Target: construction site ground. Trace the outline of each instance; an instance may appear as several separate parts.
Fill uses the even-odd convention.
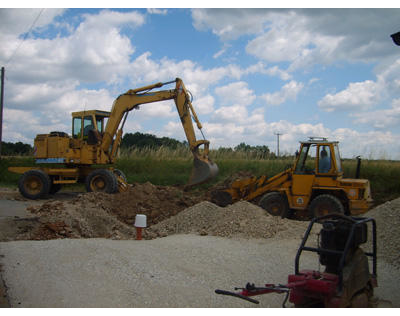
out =
[[[186,191],[179,187],[164,187],[146,183],[133,185],[127,192],[112,195],[101,193],[91,193],[62,191],[44,200],[35,201],[25,200],[15,189],[0,189],[0,307],[25,307],[280,307],[284,299],[284,294],[272,294],[259,296],[260,304],[256,305],[239,299],[214,294],[215,288],[231,290],[251,282],[261,286],[267,283],[286,283],[288,274],[294,273],[295,254],[309,222],[270,216],[258,206],[244,201],[222,208],[210,202],[208,192]],[[381,300],[390,301],[392,307],[400,307],[400,294],[398,282],[400,278],[400,198],[378,206],[364,215],[376,218],[378,230],[378,287],[374,294]],[[134,222],[136,214],[146,214],[148,227],[143,232],[143,240],[137,240]],[[300,263],[304,269],[319,269],[317,255],[305,252]]]

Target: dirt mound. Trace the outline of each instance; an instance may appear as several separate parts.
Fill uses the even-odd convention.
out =
[[[108,200],[101,204],[106,207],[122,221],[130,225],[134,224],[136,214],[143,214],[147,216],[147,222],[149,226],[157,223],[177,214],[188,207],[200,202],[203,198],[190,193],[186,192],[180,188],[168,186],[157,186],[148,182],[143,184],[137,184],[128,189],[128,191],[113,195],[107,196]]]
[[[117,194],[110,194],[95,192],[81,194],[71,200],[63,201],[50,200],[38,206],[27,208],[32,213],[38,216],[38,220],[29,232],[25,231],[18,239],[34,239],[38,240],[62,238],[100,238],[129,239],[135,237],[136,231],[133,225],[137,214],[143,214],[147,216],[147,224],[150,226],[175,215],[186,208],[199,202],[202,198],[186,192],[179,188],[153,185],[148,182],[144,184],[136,184],[132,186],[125,192]]]
[[[156,186],[149,183],[132,185],[126,192],[115,194],[110,194],[95,192],[81,194],[70,200],[61,201],[51,200],[29,209],[38,219],[32,229],[18,239],[92,238],[128,239],[135,238],[136,230],[133,223],[137,214],[146,214],[148,228],[144,230],[143,238],[150,239],[174,234],[190,233],[228,237],[259,238],[269,238],[279,234],[283,236],[285,231],[288,237],[299,236],[303,233],[307,223],[296,222],[271,216],[258,206],[244,201],[222,208],[208,201],[204,201],[205,197],[174,187]]]

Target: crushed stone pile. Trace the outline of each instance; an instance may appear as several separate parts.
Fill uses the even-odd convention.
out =
[[[224,237],[257,238],[270,238],[277,235],[282,238],[288,237],[289,238],[303,236],[305,229],[309,223],[303,222],[299,222],[272,216],[267,213],[261,208],[255,205],[245,201],[241,201],[227,207],[220,207],[208,201],[203,201],[158,224],[152,226],[146,229],[146,237],[150,238],[163,237],[172,234],[191,234],[210,235]]]
[[[379,265],[379,259],[382,258],[400,269],[400,198],[385,203],[378,206],[368,212],[364,217],[371,217],[376,220],[377,230],[377,241],[378,263]]]

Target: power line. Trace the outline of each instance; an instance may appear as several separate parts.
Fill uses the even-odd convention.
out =
[[[26,39],[29,34],[32,30],[37,21],[42,13],[45,9],[43,7],[33,22],[28,31],[28,32],[25,33],[24,37],[14,51],[11,56],[6,63],[6,65],[10,62],[15,55],[17,51],[21,46]]]

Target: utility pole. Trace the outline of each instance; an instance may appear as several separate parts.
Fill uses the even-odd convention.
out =
[[[3,110],[4,92],[4,78],[5,70],[3,66],[1,69],[1,87],[0,106],[0,157],[1,159],[2,139],[3,119]]]
[[[277,136],[277,157],[279,157],[279,136],[283,135],[282,134],[278,132],[277,133],[273,133]]]

